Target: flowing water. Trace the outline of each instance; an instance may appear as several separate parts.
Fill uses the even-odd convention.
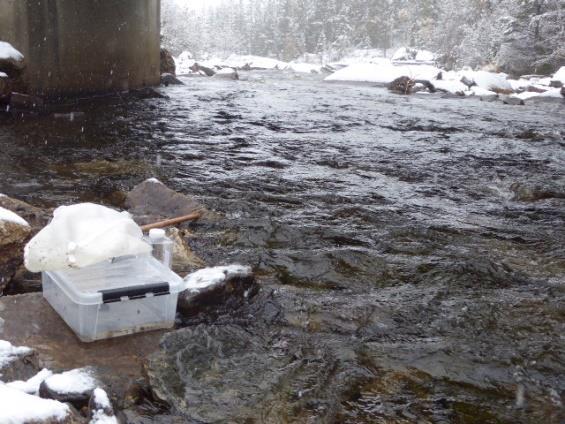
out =
[[[131,100],[116,98],[62,107],[60,112],[81,111],[73,116],[44,116],[0,120],[0,192],[46,207],[80,201],[94,201],[120,206],[121,192],[154,175],[174,189],[193,196],[223,216],[221,220],[196,227],[192,248],[209,264],[240,262],[252,264],[266,286],[272,288],[285,325],[332,343],[343,354],[351,346],[365,375],[340,394],[333,420],[350,423],[375,422],[561,422],[565,397],[565,106],[556,103],[516,106],[431,95],[398,96],[376,87],[325,83],[317,77],[254,71],[238,82],[203,78],[184,78],[186,85],[161,89],[170,99]],[[316,410],[308,407],[294,419],[315,422]]]

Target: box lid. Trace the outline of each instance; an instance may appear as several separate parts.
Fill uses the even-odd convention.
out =
[[[149,254],[140,256],[126,256],[99,263],[88,267],[47,273],[53,280],[76,304],[97,304],[118,301],[124,298],[135,298],[179,293],[182,286],[182,278]]]

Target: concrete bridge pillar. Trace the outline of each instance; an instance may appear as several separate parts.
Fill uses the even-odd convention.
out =
[[[0,40],[8,41],[26,56],[26,69],[22,78],[28,93],[48,97],[54,97],[124,90],[159,84],[160,18],[160,0],[0,0]]]

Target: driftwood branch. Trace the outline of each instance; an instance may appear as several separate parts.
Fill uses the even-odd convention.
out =
[[[152,229],[169,227],[189,221],[198,220],[202,215],[202,211],[198,211],[190,214],[178,217],[149,224],[140,227],[144,231],[148,231]]]

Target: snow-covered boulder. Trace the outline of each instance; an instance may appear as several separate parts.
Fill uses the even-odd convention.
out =
[[[90,424],[119,424],[115,416],[113,408],[106,391],[98,387],[93,391],[88,405],[89,415],[91,419]]]
[[[16,49],[9,43],[0,40],[0,71],[1,71],[7,74],[14,73],[18,73],[22,71],[25,66],[24,62],[24,58],[23,54]]]
[[[261,70],[276,70],[274,69],[283,70],[288,66],[288,63],[280,61],[276,59],[251,55],[242,55],[232,54],[223,62],[226,66],[238,69]]]
[[[565,66],[562,66],[553,76],[551,79],[553,81],[557,81],[561,82],[562,85],[565,85]]]
[[[322,65],[317,64],[305,63],[292,62],[288,64],[286,69],[297,73],[314,74],[318,74],[322,73]]]
[[[38,358],[36,352],[31,348],[23,346],[13,346],[9,341],[0,340],[0,386],[3,380],[5,382],[15,380],[22,380],[27,379],[36,374],[39,368],[38,365]]]
[[[215,78],[233,80],[239,80],[239,75],[236,69],[235,68],[225,67],[227,68],[220,69],[214,76]]]
[[[73,268],[80,268],[95,264],[114,257],[129,255],[148,254],[152,248],[143,239],[143,232],[127,212],[119,212],[103,206],[90,203],[84,203],[68,206],[61,206],[54,211],[53,220],[26,244],[24,255],[25,267],[31,272],[50,271],[55,271]]]
[[[338,71],[325,78],[325,81],[358,82],[367,82],[382,85],[386,85],[398,78],[405,76],[415,79],[434,80],[441,71],[440,69],[429,65],[412,65],[396,66],[390,63],[375,64],[367,63],[363,63],[349,66]]]
[[[190,68],[195,62],[193,55],[187,51],[183,51],[178,57],[174,58],[176,67],[176,74],[179,75],[189,74],[191,72]]]
[[[513,90],[511,83],[508,80],[506,74],[489,72],[485,71],[462,71],[460,75],[472,81],[479,87],[487,90],[492,91],[512,92]]]
[[[5,288],[9,283],[19,267],[23,264],[23,255],[24,247],[31,234],[31,228],[27,222],[17,214],[0,206],[0,296]]]
[[[425,63],[432,64],[435,60],[435,54],[427,50],[420,50],[412,48],[402,47],[396,50],[391,59],[394,62],[404,62]]]
[[[57,374],[51,375],[42,382],[39,387],[39,395],[41,398],[57,400],[61,402],[70,403],[78,409],[80,409],[88,404],[94,391],[100,384],[95,376],[94,371],[89,368],[80,368]]]
[[[52,424],[78,422],[71,419],[73,413],[70,407],[64,403],[54,400],[48,399],[44,399],[31,395],[19,390],[0,384],[0,422],[8,424],[20,424],[31,423],[38,424],[47,423]]]
[[[232,265],[201,269],[186,276],[184,282],[184,290],[179,294],[178,303],[178,309],[185,317],[192,316],[202,313],[221,313],[224,305],[232,308],[249,298],[255,293],[257,288],[254,276],[250,267],[238,265]]]

